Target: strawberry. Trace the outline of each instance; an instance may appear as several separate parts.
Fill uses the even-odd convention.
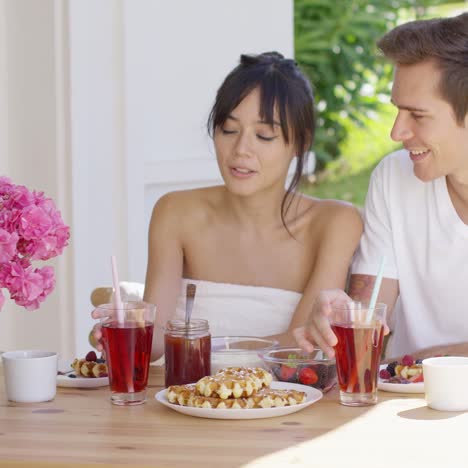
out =
[[[286,365],[282,365],[280,371],[280,379],[283,381],[290,381],[291,379],[295,379],[296,372],[296,368],[293,368]]]
[[[315,384],[318,380],[318,376],[316,372],[313,369],[309,368],[303,368],[299,373],[299,382],[302,384],[307,385],[311,385]]]
[[[424,378],[422,373],[415,375],[410,378],[410,382],[415,383],[424,382]]]

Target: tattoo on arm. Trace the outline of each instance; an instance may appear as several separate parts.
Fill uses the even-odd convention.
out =
[[[364,301],[369,301],[371,296],[375,281],[376,277],[374,275],[352,274],[350,278],[348,290],[348,294],[353,300]]]

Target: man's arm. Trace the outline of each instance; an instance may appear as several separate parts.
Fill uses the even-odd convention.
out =
[[[416,359],[422,359],[436,356],[440,355],[463,356],[468,356],[468,341],[463,343],[457,343],[438,346],[434,346],[429,348],[425,348],[410,354]],[[386,358],[384,362],[401,361],[402,356],[397,356],[395,357]]]
[[[348,289],[348,294],[352,299],[363,302],[367,302],[370,300],[375,282],[376,275],[351,274]],[[388,305],[387,306],[386,323],[391,323],[390,319],[393,311],[393,309],[399,294],[399,285],[398,280],[389,278],[383,278],[378,296],[377,301]]]

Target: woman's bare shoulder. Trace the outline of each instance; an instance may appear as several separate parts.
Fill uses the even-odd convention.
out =
[[[298,200],[301,207],[300,211],[308,215],[314,219],[316,215],[322,218],[331,218],[342,217],[350,219],[354,219],[357,221],[361,220],[361,210],[349,202],[341,200],[316,198],[305,194],[300,194]]]
[[[223,186],[214,186],[208,187],[170,192],[160,197],[155,204],[153,211],[153,217],[160,218],[168,218],[177,219],[181,224],[185,221],[191,221],[207,215],[212,208],[218,204],[221,197]]]
[[[301,194],[300,204],[303,215],[309,228],[315,232],[319,231],[324,234],[332,231],[337,232],[342,230],[343,234],[350,230],[360,234],[362,232],[363,224],[361,213],[359,208],[348,202],[340,200],[326,199],[320,199]]]

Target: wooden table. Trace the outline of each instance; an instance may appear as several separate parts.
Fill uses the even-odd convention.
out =
[[[118,407],[110,404],[108,387],[97,389],[59,388],[55,401],[38,404],[20,404],[7,401],[2,377],[0,381],[0,467],[55,467],[59,466],[82,467],[90,464],[143,466],[264,467],[287,466],[342,467],[435,467],[452,468],[468,466],[468,452],[465,445],[468,432],[468,413],[438,412],[427,408],[422,395],[405,395],[380,392],[378,405],[365,408],[350,408],[339,405],[337,390],[332,390],[319,402],[297,413],[277,418],[250,420],[217,420],[196,418],[180,414],[159,404],[153,397],[163,384],[161,368],[151,367],[148,403],[134,407]]]

